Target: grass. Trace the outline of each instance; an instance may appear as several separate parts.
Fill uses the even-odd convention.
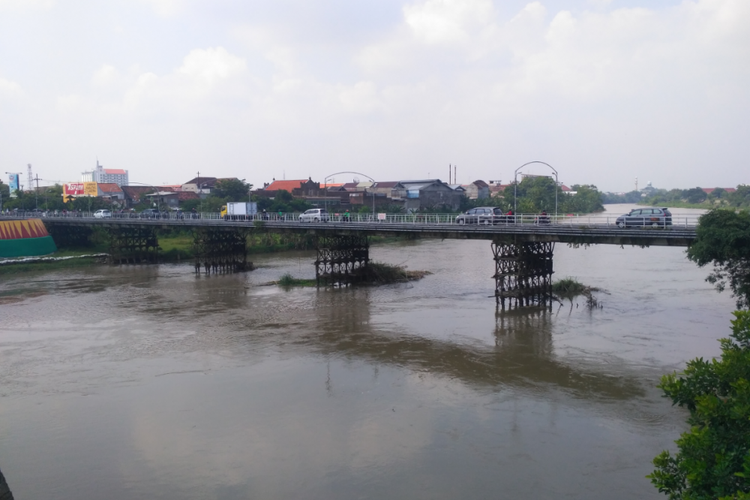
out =
[[[602,291],[599,288],[586,286],[570,276],[554,282],[552,286],[552,290],[553,294],[570,300],[572,309],[573,297],[582,296],[586,298],[586,306],[590,309],[596,309],[604,307],[592,292]]]
[[[427,275],[432,274],[428,271],[411,271],[402,266],[393,265],[377,262],[369,262],[365,278],[358,284],[373,285],[378,285],[407,282],[420,279]],[[295,286],[308,287],[318,286],[315,279],[302,279],[294,278],[290,273],[285,273],[276,281],[268,283],[266,285],[277,285],[287,288]]]
[[[316,286],[316,279],[302,279],[294,278],[290,273],[286,273],[282,275],[278,281],[272,283],[286,288],[294,286],[298,286],[307,287]]]
[[[4,264],[0,265],[0,276],[6,276],[37,271],[47,271],[63,269],[86,267],[103,263],[107,257],[95,256],[91,255],[95,253],[91,251],[84,252],[68,250],[64,252],[56,252],[50,256],[39,256],[42,257],[81,257],[58,261],[41,261],[24,263]]]
[[[566,296],[575,296],[584,294],[592,289],[581,283],[574,278],[567,277],[553,283],[552,288],[553,293]]]

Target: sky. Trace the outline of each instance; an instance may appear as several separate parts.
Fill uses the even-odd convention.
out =
[[[131,181],[149,184],[182,184],[196,176],[237,177],[258,187],[276,178],[339,182],[371,178],[382,181],[435,178],[448,182],[449,165],[456,165],[457,183],[485,180],[513,181],[519,167],[534,160],[550,164],[563,184],[593,184],[603,191],[628,191],[649,183],[662,188],[731,187],[750,181],[750,0],[276,0],[272,2],[255,0],[0,0],[0,175],[7,184],[7,172],[21,172],[24,186],[28,163],[43,184],[77,181],[99,161],[106,168],[128,169]],[[551,174],[551,168],[536,162],[518,173]]]

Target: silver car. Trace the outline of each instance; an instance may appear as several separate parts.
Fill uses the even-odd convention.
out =
[[[617,218],[616,224],[619,228],[636,227],[643,227],[648,226],[665,228],[672,225],[672,213],[665,207],[648,207],[646,208],[640,208],[631,210],[628,214],[625,214]]]
[[[98,210],[93,214],[95,218],[111,218],[113,213],[109,210],[105,209],[101,209],[99,210]]]
[[[455,222],[458,224],[479,224],[490,225],[502,222],[504,222],[504,216],[502,210],[496,207],[477,207],[457,216]]]
[[[299,216],[299,222],[329,222],[329,215],[326,209],[322,208],[314,208],[306,211]]]

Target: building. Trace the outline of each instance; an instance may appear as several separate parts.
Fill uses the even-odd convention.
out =
[[[458,210],[460,206],[463,193],[455,190],[445,183],[438,179],[427,179],[423,180],[411,180],[399,181],[394,187],[391,192],[391,198],[395,201],[404,203],[404,206],[407,211],[426,210],[437,208],[448,208],[452,210]]]
[[[490,189],[489,185],[485,182],[481,180],[477,180],[472,183],[467,185],[462,185],[465,190],[465,194],[468,198],[473,200],[482,199],[486,199],[490,197]]]
[[[218,180],[216,177],[202,177],[198,176],[181,185],[182,191],[188,191],[196,193],[203,197],[209,195],[214,187]]]
[[[97,161],[97,165],[95,170],[87,172],[82,172],[81,178],[81,182],[111,183],[116,184],[120,187],[128,184],[128,171],[121,169],[106,169]]]
[[[123,201],[125,197],[124,193],[121,187],[115,183],[98,183],[97,186],[98,196],[102,198],[107,199],[114,201]]]

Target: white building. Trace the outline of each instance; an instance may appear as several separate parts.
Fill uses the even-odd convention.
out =
[[[97,162],[97,165],[95,171],[82,172],[81,181],[83,182],[114,183],[121,187],[129,184],[128,177],[128,171],[121,169],[106,169]]]

